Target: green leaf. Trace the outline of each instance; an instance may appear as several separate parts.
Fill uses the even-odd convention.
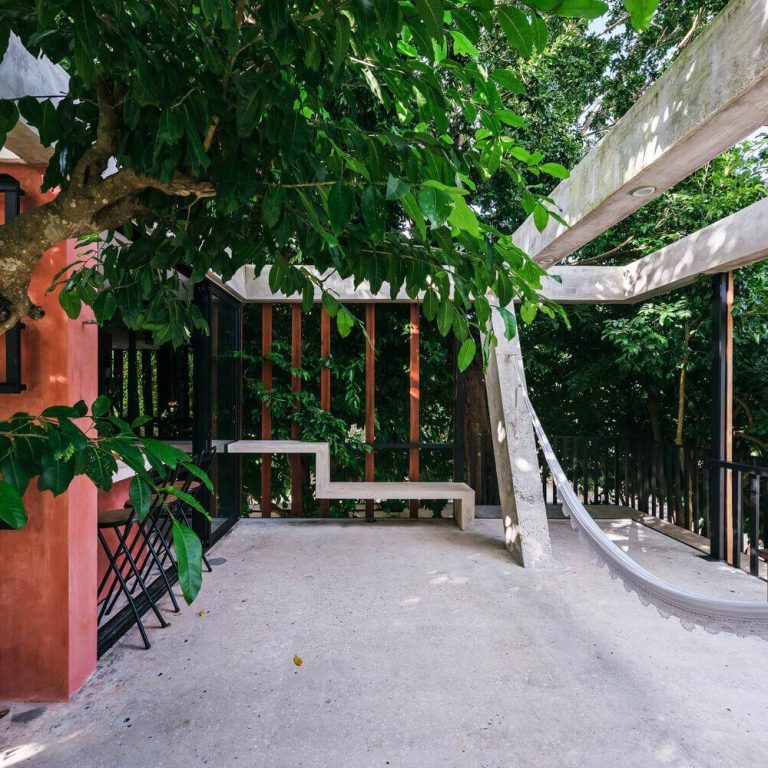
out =
[[[4,459],[0,467],[4,481],[14,487],[20,494],[24,493],[29,483],[30,477],[35,468],[32,463],[32,456],[26,456],[24,451],[16,450]]]
[[[548,37],[548,31],[545,21],[537,14],[533,14],[531,18],[531,25],[533,37],[533,44],[536,51],[541,52],[546,48]]]
[[[192,495],[174,486],[162,486],[159,490],[181,501],[205,517],[206,519],[211,520],[211,518],[207,511],[197,499]]]
[[[86,457],[85,473],[93,482],[97,488],[104,490],[109,490],[112,485],[112,476],[117,470],[117,464],[113,456],[108,451],[104,451],[97,448],[92,448],[88,450]]]
[[[175,468],[177,464],[187,458],[183,451],[171,445],[153,438],[143,438],[143,443],[147,457],[154,466],[159,469],[166,468]]]
[[[366,187],[361,197],[361,212],[366,225],[369,229],[369,233],[374,242],[379,242],[383,237],[385,222],[385,208],[380,194],[373,185]]]
[[[106,289],[101,291],[93,302],[92,306],[96,319],[99,323],[103,323],[107,322],[113,318],[118,307],[118,301],[116,293],[110,289]]]
[[[107,414],[111,407],[111,401],[106,395],[100,395],[92,404],[91,409],[91,413],[94,418],[99,418]]]
[[[136,476],[132,478],[129,488],[129,498],[139,520],[144,520],[151,506],[153,490],[150,484],[140,477]]]
[[[452,200],[448,195],[437,189],[423,186],[419,192],[418,201],[420,207],[425,217],[432,223],[433,227],[442,226],[447,221],[451,211]]]
[[[556,8],[554,12],[561,17],[571,17],[593,19],[607,13],[609,8],[608,3],[600,0],[562,0],[562,3]]]
[[[505,331],[505,336],[507,340],[511,340],[517,334],[517,323],[515,315],[505,307],[500,306],[496,309],[504,321]]]
[[[629,12],[632,25],[635,30],[640,31],[646,31],[650,26],[651,21],[659,3],[659,0],[624,0],[625,9]]]
[[[420,16],[424,22],[427,34],[431,38],[441,44],[444,36],[443,31],[443,9],[441,0],[414,0],[414,4]]]
[[[497,18],[510,45],[514,48],[525,58],[530,57],[533,47],[533,32],[528,17],[523,11],[511,6],[502,6],[497,9]]]
[[[526,301],[521,304],[520,309],[520,313],[521,317],[526,324],[530,324],[535,318],[537,313],[537,306],[530,302]]]
[[[76,0],[69,4],[74,26],[75,69],[87,87],[91,86],[95,78],[97,57],[99,52],[98,47],[98,27],[97,16],[91,3],[86,0]]]
[[[350,219],[354,211],[355,202],[355,198],[353,193],[348,186],[341,182],[338,182],[332,187],[328,196],[328,207],[331,226],[335,233],[339,233],[343,231]]]
[[[15,101],[2,99],[0,102],[0,133],[5,134],[15,127],[19,118],[19,111]]]
[[[57,419],[64,418],[78,418],[78,413],[73,407],[64,405],[54,405],[46,408],[41,412],[40,417]]]
[[[497,69],[492,72],[491,78],[505,89],[510,91],[515,94],[523,94],[526,90],[525,86],[522,82],[513,72],[508,69]]]
[[[323,291],[321,299],[322,307],[330,317],[335,317],[340,308],[340,305],[336,298],[326,291]]]
[[[262,219],[267,227],[272,228],[278,223],[283,208],[284,190],[280,187],[272,187],[265,192],[262,204]]]
[[[465,55],[475,59],[479,57],[479,51],[465,35],[457,31],[451,31],[451,36],[453,40],[453,47],[455,55]]]
[[[355,322],[354,316],[343,305],[336,314],[336,322],[339,334],[343,338],[349,336],[354,326]]]
[[[18,102],[18,107],[21,114],[27,121],[37,129],[41,143],[46,147],[51,145],[58,137],[58,121],[56,108],[50,100],[39,101],[33,97],[25,97]]]
[[[473,238],[480,238],[479,222],[475,213],[469,207],[463,198],[458,197],[454,199],[454,206],[448,219],[449,223],[456,228],[468,232]]]
[[[349,49],[351,37],[351,30],[349,22],[347,18],[344,14],[338,14],[335,21],[335,33],[333,47],[333,54],[332,58],[334,74],[337,74],[341,69]]]
[[[507,125],[514,127],[525,128],[527,127],[527,122],[520,116],[513,111],[508,109],[502,109],[496,111],[494,114],[496,118]]]
[[[405,182],[396,178],[389,174],[387,182],[386,193],[386,200],[401,200],[410,190],[410,186]]]
[[[414,224],[422,239],[426,239],[426,224],[422,213],[413,194],[409,192],[402,198],[401,203],[407,214]]]
[[[461,372],[465,371],[471,364],[476,354],[476,341],[470,336],[464,340],[460,348],[458,356],[458,367]]]
[[[533,212],[534,223],[538,231],[543,231],[547,225],[549,218],[549,212],[544,206],[537,204]]]
[[[17,530],[23,527],[27,521],[27,516],[24,507],[22,498],[17,489],[7,482],[0,480],[0,518],[8,525],[12,528]]]
[[[433,321],[437,315],[439,307],[439,300],[436,293],[432,288],[428,288],[424,295],[424,298],[422,306],[425,317],[430,321]]]
[[[202,469],[192,462],[184,462],[183,465],[191,474],[198,478],[209,491],[213,491],[213,484],[209,477]]]
[[[177,562],[179,581],[186,604],[191,604],[199,592],[202,584],[202,548],[199,538],[189,527],[174,520],[172,529],[173,539],[173,544]]]
[[[557,179],[565,179],[569,177],[569,170],[559,163],[551,162],[547,162],[538,166],[540,170]]]
[[[453,322],[455,310],[451,302],[447,298],[443,300],[438,309],[437,316],[437,323],[439,332],[443,336],[447,336],[453,326]]]
[[[74,461],[57,459],[52,453],[47,452],[42,455],[40,463],[41,472],[38,478],[38,490],[50,490],[56,496],[62,494],[68,487],[74,476]]]
[[[81,308],[81,301],[79,295],[74,291],[63,289],[59,293],[59,304],[70,319],[75,319],[79,316]]]

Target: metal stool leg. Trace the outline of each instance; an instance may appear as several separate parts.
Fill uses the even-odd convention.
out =
[[[162,627],[167,627],[168,623],[164,618],[157,607],[156,603],[150,595],[145,582],[137,565],[127,545],[127,541],[129,530],[125,530],[124,535],[117,534],[120,542],[116,555],[122,550],[133,572],[134,577],[148,601],[159,622]],[[127,529],[131,526],[126,526]],[[135,543],[135,538],[132,543]]]
[[[116,564],[111,551],[101,530],[98,530],[98,536],[101,544],[108,558],[109,564],[109,570],[113,570],[117,580],[126,597],[134,617],[146,649],[152,648],[139,613],[131,596],[121,570]]]

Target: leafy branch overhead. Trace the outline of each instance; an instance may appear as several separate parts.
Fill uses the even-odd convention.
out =
[[[404,286],[410,296],[429,286],[451,327],[465,341],[470,320],[484,328],[491,310],[485,295],[490,288],[504,305],[516,297],[537,306],[542,270],[514,245],[509,234],[484,223],[484,211],[471,201],[477,184],[500,172],[509,176],[539,228],[558,215],[545,195],[547,177],[564,178],[568,171],[529,144],[526,125],[514,105],[525,88],[517,64],[542,52],[547,42],[546,14],[591,19],[608,10],[598,0],[538,0],[499,4],[489,0],[350,0],[346,2],[207,0],[203,2],[126,0],[50,0],[43,5],[11,0],[0,9],[0,46],[12,30],[32,53],[43,53],[70,73],[69,92],[59,98],[0,101],[0,136],[22,118],[37,129],[44,144],[53,148],[45,185],[63,190],[52,203],[22,215],[7,229],[0,251],[0,328],[10,327],[21,315],[39,313],[26,297],[31,271],[44,249],[63,238],[118,231],[123,237],[102,247],[66,276],[61,295],[66,312],[75,315],[81,302],[93,305],[99,322],[119,314],[129,327],[154,332],[159,340],[180,343],[199,320],[171,276],[173,268],[185,268],[194,283],[211,269],[228,279],[242,264],[273,265],[272,289],[310,294],[310,278],[296,267],[301,262],[397,290]],[[493,56],[486,41],[500,29],[510,48],[503,64]],[[646,2],[632,17],[645,20],[650,5]]]

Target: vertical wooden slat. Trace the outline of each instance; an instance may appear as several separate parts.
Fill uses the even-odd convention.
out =
[[[272,304],[263,304],[262,309],[262,354],[263,358],[262,371],[262,385],[268,393],[272,388],[272,360],[271,362],[273,308]],[[262,453],[261,478],[261,511],[262,517],[271,517],[271,455]],[[272,436],[271,413],[266,403],[262,402],[261,411],[261,440],[269,440]]]
[[[300,516],[302,509],[303,472],[301,455],[294,455],[290,457],[291,471],[291,516]],[[292,324],[291,361],[292,369],[296,370],[301,368],[302,362],[302,306],[295,303],[292,307]],[[300,393],[302,386],[300,376],[292,372],[291,385],[292,393]],[[295,440],[300,439],[299,425],[294,421],[291,426],[291,438]],[[299,408],[298,398],[294,407]]]
[[[323,309],[321,309],[321,332],[320,353],[321,357],[326,358],[330,357],[331,351],[331,316]],[[331,373],[329,368],[322,366],[320,372],[320,404],[322,409],[329,412],[331,409]],[[321,517],[329,517],[330,501],[324,498],[320,503]]]
[[[129,423],[139,416],[139,397],[138,374],[138,366],[136,342],[136,335],[134,331],[128,331],[128,347],[127,356],[128,360],[127,371],[127,419]]]
[[[365,379],[365,418],[366,440],[368,444],[372,446],[375,440],[375,304],[366,304],[366,331],[368,338],[366,342]],[[374,453],[372,449],[365,456],[365,481],[374,481],[375,472]],[[366,510],[366,519],[374,519],[374,509],[373,500],[366,500],[365,506]]]
[[[420,443],[420,318],[419,305],[413,302],[410,306],[409,364],[409,443]],[[409,451],[409,481],[419,481],[420,459],[420,449],[411,447]],[[409,503],[409,513],[411,518],[418,518],[419,501],[413,498]]]

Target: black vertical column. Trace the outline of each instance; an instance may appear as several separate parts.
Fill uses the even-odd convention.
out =
[[[733,273],[723,273],[712,276],[712,412],[711,459],[721,462],[732,460],[731,440],[732,426],[732,322],[731,313],[733,297]],[[726,558],[728,550],[726,543],[730,538],[729,531],[731,500],[729,492],[728,472],[721,467],[713,466],[710,473],[710,551],[712,557],[721,560]]]
[[[198,455],[210,447],[212,416],[212,398],[210,377],[212,360],[211,335],[195,329],[192,338],[193,357],[192,414],[192,447],[193,455]],[[211,323],[211,285],[206,281],[194,285],[194,301],[209,327]],[[196,512],[193,516],[193,527],[206,549],[210,544],[211,532],[210,522]],[[214,503],[213,495],[203,488],[201,502],[208,512],[212,515]],[[215,475],[215,461],[210,474]]]
[[[454,379],[454,482],[465,482],[465,416],[466,394],[466,379],[464,373],[459,371],[457,362],[459,346],[454,338],[453,370]]]

